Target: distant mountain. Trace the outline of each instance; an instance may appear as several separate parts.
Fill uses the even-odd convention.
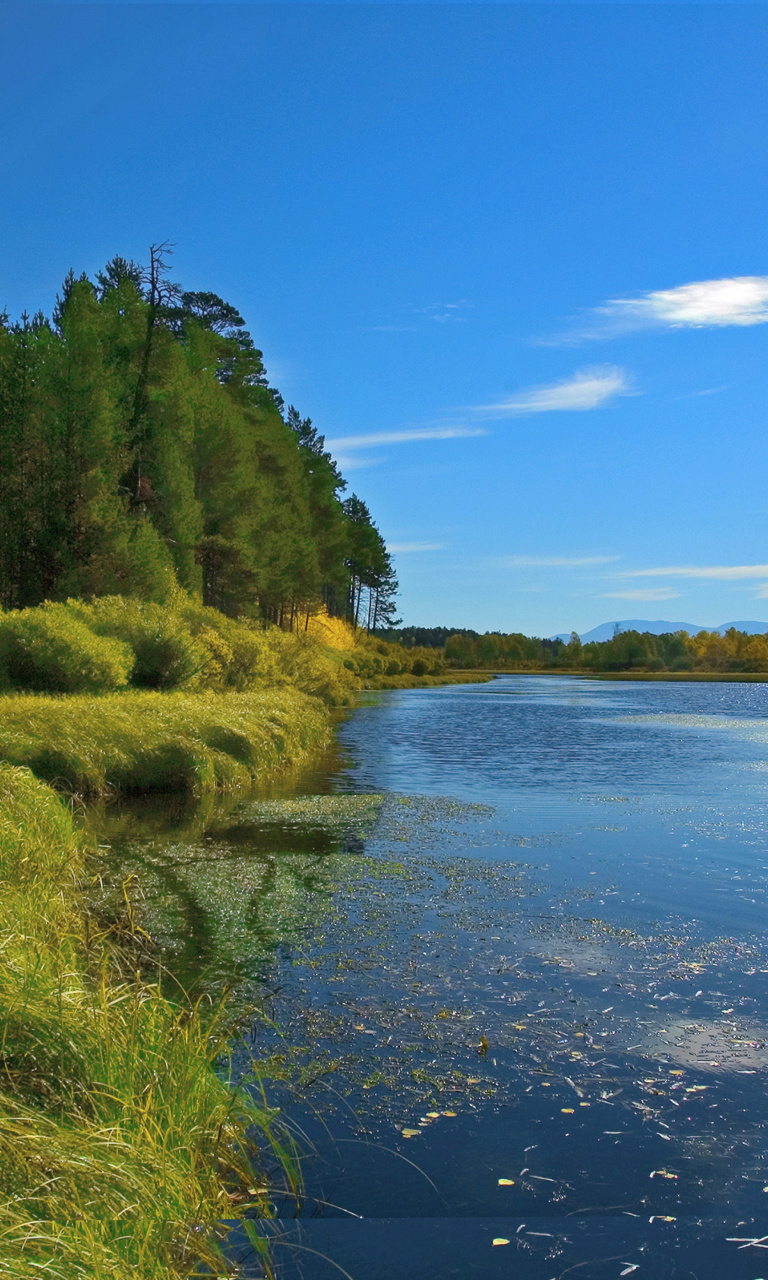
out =
[[[724,623],[714,627],[687,623],[658,620],[654,621],[635,619],[604,623],[580,635],[581,643],[600,642],[611,639],[617,626],[622,631],[634,630],[658,635],[682,630],[694,635],[703,630],[717,632],[722,635],[731,628],[750,634],[763,634],[768,632],[768,623],[755,621],[737,621]],[[560,633],[550,639],[560,638],[567,643],[570,638],[570,633]]]

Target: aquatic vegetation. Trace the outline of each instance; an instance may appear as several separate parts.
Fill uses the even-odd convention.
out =
[[[234,1092],[215,1070],[233,1030],[224,1010],[187,1002],[176,987],[169,1001],[158,983],[136,976],[131,941],[89,918],[82,893],[97,867],[94,857],[77,835],[71,814],[52,791],[27,771],[0,764],[0,1027],[0,1276],[52,1275],[62,1279],[178,1280],[193,1274],[222,1274],[221,1219],[270,1214],[269,1174],[279,1169],[283,1187],[299,1186],[290,1142],[278,1131],[275,1114],[264,1103]]]

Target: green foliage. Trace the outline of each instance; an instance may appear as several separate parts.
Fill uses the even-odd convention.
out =
[[[134,663],[134,656],[129,646],[118,639],[97,636],[65,605],[47,604],[39,607],[0,615],[0,683],[3,687],[53,693],[80,693],[114,690],[127,685]]]
[[[183,687],[196,681],[203,671],[207,656],[204,647],[196,642],[186,622],[174,609],[119,596],[98,598],[87,606],[71,600],[68,604],[98,636],[115,637],[129,645],[136,657],[130,683],[135,687],[149,689],[169,689]]]
[[[96,698],[72,697],[67,700],[17,696],[0,700],[0,760],[30,768],[38,777],[77,794],[106,794],[117,791],[184,790],[199,796],[217,789],[243,789],[268,771],[293,766],[325,742],[328,729],[326,712],[319,702],[291,688],[243,693],[150,693],[128,692]]]
[[[0,946],[5,961],[0,972],[0,1170],[0,1274],[15,1278],[44,1274],[67,1280],[179,1280],[194,1274],[222,1275],[225,1266],[218,1245],[220,1219],[270,1214],[267,1182],[259,1166],[262,1154],[283,1167],[283,1181],[296,1188],[296,1173],[290,1143],[281,1144],[272,1112],[232,1093],[213,1070],[231,1032],[221,1009],[211,1013],[181,997],[170,1003],[157,984],[123,974],[115,934],[87,917],[81,886],[93,877],[93,857],[78,841],[71,815],[51,790],[26,771],[0,764]]]
[[[41,316],[13,325],[0,318],[0,606],[10,609],[36,605],[45,600],[118,594],[163,603],[179,585],[199,600],[234,616],[250,612],[288,628],[320,603],[373,631],[392,619],[397,582],[384,543],[360,500],[339,501],[345,483],[316,429],[291,406],[284,422],[282,398],[268,385],[261,357],[236,309],[212,292],[184,292],[167,279],[168,246],[153,246],[149,268],[115,256],[93,283],[70,272],[55,306],[53,326]]]

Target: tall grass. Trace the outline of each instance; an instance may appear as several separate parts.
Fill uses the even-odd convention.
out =
[[[328,732],[327,714],[320,702],[294,689],[285,688],[238,693],[149,693],[127,692],[95,698],[75,696],[64,698],[20,696],[0,697],[0,760],[31,768],[36,776],[68,791],[84,795],[124,791],[181,789],[199,796],[218,789],[245,787],[272,770],[295,764],[325,742]]]
[[[218,1245],[219,1223],[243,1214],[269,1216],[269,1190],[264,1163],[280,1166],[284,1183],[295,1183],[297,1175],[289,1147],[277,1142],[273,1114],[232,1092],[213,1070],[231,1031],[219,1013],[165,998],[158,984],[127,977],[109,932],[95,930],[83,906],[82,885],[94,869],[78,840],[68,810],[55,794],[27,771],[0,764],[0,1199],[0,1276],[103,1280],[170,1280],[195,1275],[222,1275],[225,1269]]]

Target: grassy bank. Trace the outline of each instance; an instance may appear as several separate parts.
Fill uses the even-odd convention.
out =
[[[125,791],[181,789],[199,795],[218,789],[243,788],[274,770],[298,763],[327,739],[328,715],[319,701],[291,688],[238,693],[122,693],[97,697],[15,696],[0,698],[0,758],[12,764],[30,767],[36,776],[69,792],[86,795]]]
[[[221,1016],[165,998],[158,985],[127,977],[115,934],[95,928],[84,904],[96,861],[82,846],[64,802],[27,771],[0,764],[0,945],[3,957],[0,988],[0,1276],[161,1280],[223,1272],[216,1236],[221,1219],[237,1217],[244,1207],[268,1216],[268,1188],[257,1148],[292,1172],[272,1137],[269,1113],[234,1095],[212,1069],[226,1046],[227,1030]]]

